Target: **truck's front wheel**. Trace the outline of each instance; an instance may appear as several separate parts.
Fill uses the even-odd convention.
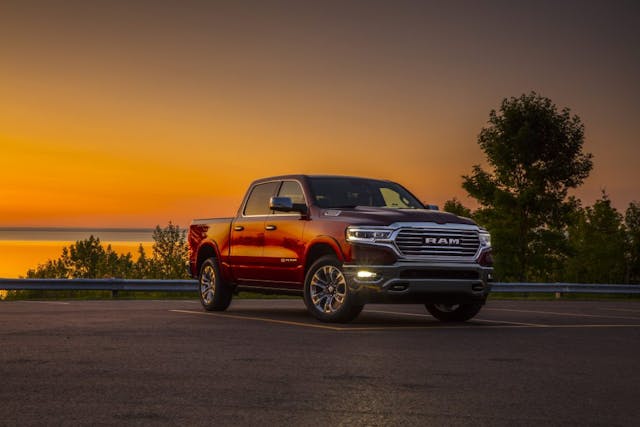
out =
[[[224,282],[221,277],[217,263],[216,258],[208,258],[203,263],[200,269],[199,280],[199,290],[201,305],[208,311],[223,311],[227,309],[230,304],[232,297],[232,290]]]
[[[461,322],[466,321],[474,317],[479,312],[482,307],[482,303],[474,303],[470,304],[425,304],[426,308],[430,314],[440,321],[449,322]]]
[[[356,304],[347,284],[346,279],[343,273],[341,264],[336,257],[329,255],[320,258],[314,262],[307,272],[304,289],[304,302],[309,312],[318,319],[325,322],[348,322],[356,318],[362,310],[363,305]]]

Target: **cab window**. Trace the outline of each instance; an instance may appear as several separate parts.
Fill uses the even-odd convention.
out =
[[[246,203],[243,214],[246,216],[255,215],[270,215],[269,203],[270,199],[274,195],[279,184],[279,182],[267,182],[269,183],[258,184],[253,187]]]
[[[292,199],[293,204],[305,204],[305,199],[304,194],[301,187],[299,183],[295,181],[284,181],[280,189],[278,196],[281,197],[288,197]]]

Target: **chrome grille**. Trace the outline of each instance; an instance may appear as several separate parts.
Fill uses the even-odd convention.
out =
[[[399,231],[395,238],[396,245],[401,254],[408,257],[440,257],[463,258],[473,258],[477,252],[480,244],[477,230],[473,230],[440,228],[407,228]]]

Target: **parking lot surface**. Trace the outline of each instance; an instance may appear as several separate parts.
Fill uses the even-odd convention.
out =
[[[0,301],[0,425],[385,425],[630,425],[636,425],[640,415],[640,302],[517,301],[491,301],[475,319],[467,323],[444,324],[429,316],[422,305],[369,305],[356,321],[347,325],[319,323],[307,314],[301,300],[236,300],[225,313],[204,312],[196,300],[70,301]]]

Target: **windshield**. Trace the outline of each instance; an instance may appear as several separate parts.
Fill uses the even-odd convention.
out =
[[[381,207],[401,209],[424,209],[423,204],[419,201],[408,191],[398,184],[386,181],[381,181],[359,178],[333,177],[316,177],[309,180],[315,204],[323,208],[353,208],[359,206]]]

